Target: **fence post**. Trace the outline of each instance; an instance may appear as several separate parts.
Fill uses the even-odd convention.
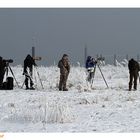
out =
[[[126,56],[126,59],[128,62],[129,58],[128,53]]]
[[[100,58],[102,58],[102,54],[100,54]]]
[[[139,53],[137,56],[137,60],[139,63]]]
[[[115,53],[114,55],[114,66],[116,66],[116,61],[117,57]]]
[[[85,43],[84,56],[85,54],[84,58],[85,56],[84,61],[84,66],[86,64],[87,54],[87,45]]]
[[[34,59],[35,55],[35,47],[32,47],[32,56]]]

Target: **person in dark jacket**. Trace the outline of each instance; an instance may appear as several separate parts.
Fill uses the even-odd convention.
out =
[[[68,91],[68,88],[67,90],[66,85],[68,77],[70,70],[70,66],[68,58],[68,55],[66,54],[65,53],[60,61],[59,60],[58,66],[60,69],[60,74],[59,89],[61,91]]]
[[[95,59],[90,56],[88,56],[86,62],[86,67],[88,74],[88,75],[87,79],[90,83],[93,77],[94,77],[95,71],[95,66],[97,63],[97,61],[93,60]]]
[[[2,59],[4,58],[0,57],[0,88],[1,90],[3,86],[3,82],[5,71],[6,65],[6,61]]]
[[[140,68],[139,63],[132,58],[131,61],[130,59],[128,65],[130,77],[129,86],[129,91],[131,91],[133,82],[134,79],[134,90],[137,90],[137,81],[139,74],[138,73],[140,70]]]
[[[86,66],[87,70],[88,68],[92,68],[96,65],[96,61],[90,56],[88,56],[86,62]]]
[[[23,75],[25,75],[25,81],[26,89],[32,89],[36,89],[32,86],[34,85],[33,82],[32,78],[33,70],[33,66],[36,66],[35,60],[31,57],[32,56],[28,54],[24,61],[24,68]],[[30,88],[29,88],[28,83],[29,79],[30,81]]]

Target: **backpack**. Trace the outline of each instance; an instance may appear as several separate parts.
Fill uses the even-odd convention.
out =
[[[3,89],[6,90],[13,90],[14,85],[13,82],[13,77],[7,77],[6,82],[3,83]]]
[[[8,90],[12,90],[14,86],[13,81],[13,77],[7,77],[7,88]]]

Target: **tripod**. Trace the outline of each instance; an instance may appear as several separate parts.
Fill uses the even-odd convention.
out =
[[[43,90],[44,88],[42,81],[40,77],[40,75],[38,71],[37,66],[35,66],[36,70],[40,83],[42,87]]]
[[[109,87],[105,78],[99,65],[98,62],[95,64],[95,67],[91,68],[88,69],[89,73],[88,80],[89,83],[90,81],[91,87],[93,87],[93,83],[95,75],[96,69],[97,66],[98,68],[105,83],[108,89]]]
[[[6,73],[6,79],[8,76],[9,69],[11,73],[18,87],[19,87],[18,83],[12,70],[8,62],[6,65],[5,71]]]
[[[40,77],[40,75],[38,71],[36,66],[35,65],[36,70],[40,83],[42,87],[43,90],[44,88],[42,81]],[[32,76],[27,73],[24,73],[25,76],[29,79],[30,79],[30,80],[33,84],[33,80]],[[25,83],[25,79],[21,87],[22,89]],[[36,83],[37,81],[35,76],[35,78]],[[34,73],[35,73],[35,72],[34,71]]]

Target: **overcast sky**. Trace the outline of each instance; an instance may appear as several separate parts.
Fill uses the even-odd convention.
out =
[[[128,54],[132,57],[140,53],[140,9],[94,9],[96,8],[88,9],[51,9],[45,8],[47,9],[0,9],[0,55],[6,59],[10,58],[14,59],[14,64],[22,64],[25,57],[28,53],[31,53],[31,47],[34,45],[36,48],[36,55],[42,56],[43,60],[37,64],[41,64],[48,65],[54,64],[54,60],[57,63],[60,58],[62,57],[63,53],[67,53],[70,57],[71,62],[75,64],[78,62],[83,63],[84,59],[84,48],[86,43],[88,50],[88,54],[94,56],[97,54],[102,54],[107,57],[113,55],[113,54],[124,55]]]

